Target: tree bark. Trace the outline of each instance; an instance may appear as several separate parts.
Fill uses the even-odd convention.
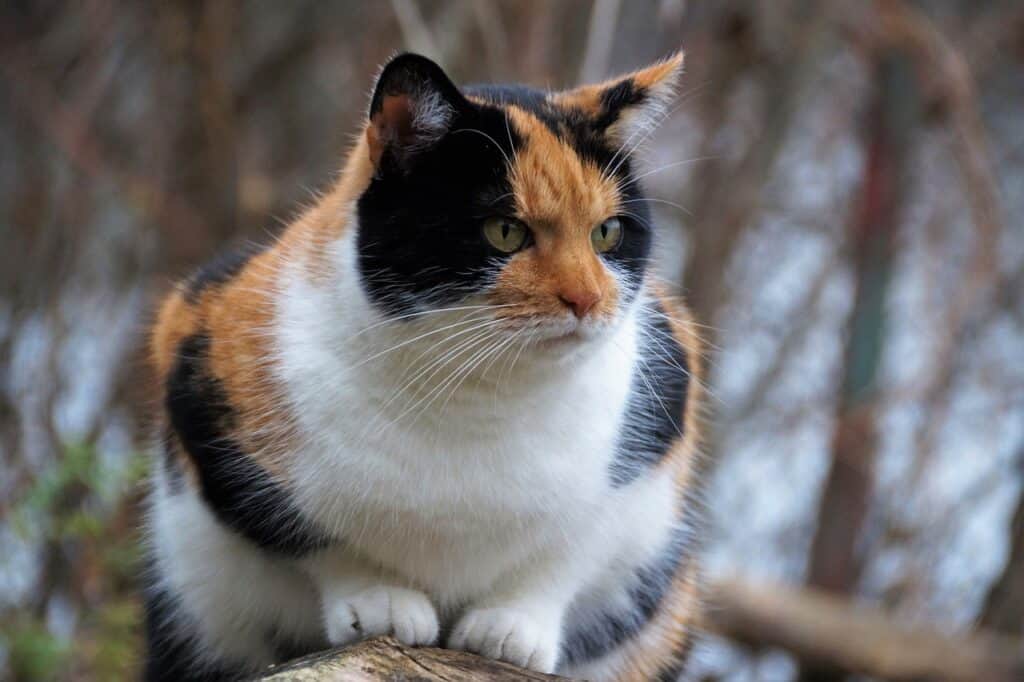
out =
[[[871,500],[878,437],[875,411],[878,371],[886,338],[885,311],[896,233],[901,219],[908,155],[917,108],[912,69],[907,59],[896,51],[882,48],[875,58],[875,85],[873,99],[866,121],[865,150],[866,157],[860,200],[849,227],[855,278],[854,303],[850,314],[832,448],[830,467],[818,507],[818,524],[809,553],[807,585],[839,594],[854,592],[861,573],[862,553],[861,540]],[[845,676],[804,663],[799,679],[803,682],[836,682]]]
[[[709,632],[757,649],[784,649],[802,663],[841,674],[857,674],[894,682],[1009,682],[1024,679],[1024,644],[1020,639],[986,631],[954,636],[925,627],[901,623],[879,608],[849,602],[824,591],[733,579],[716,581],[709,589],[703,628]],[[462,652],[431,648],[409,648],[390,638],[376,638],[353,646],[318,653],[268,670],[262,680],[277,682],[367,682],[400,680],[466,682],[490,680],[567,682],[567,678],[537,673]]]
[[[1024,635],[1024,491],[1022,491],[1013,518],[1009,535],[1010,548],[1008,557],[1002,571],[989,589],[980,617],[980,624],[984,627],[1015,636]],[[1024,448],[1017,460],[1024,461]]]
[[[272,667],[261,680],[276,682],[360,682],[406,680],[422,681],[471,682],[484,680],[555,681],[569,679],[562,677],[537,673],[463,652],[432,648],[408,648],[392,638],[375,638],[353,646],[314,654],[281,666]]]

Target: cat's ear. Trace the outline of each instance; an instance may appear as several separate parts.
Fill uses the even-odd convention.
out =
[[[369,109],[366,133],[370,157],[378,171],[394,166],[404,173],[409,170],[416,156],[436,143],[449,131],[458,110],[469,104],[437,63],[420,55],[405,53],[392,58],[383,68],[376,82]]]
[[[662,122],[675,95],[683,69],[684,57],[683,52],[678,52],[661,61],[626,75],[618,77],[597,85],[587,85],[557,94],[554,99],[558,104],[579,110],[589,117],[595,130],[619,146],[638,144],[645,138],[648,131]]]

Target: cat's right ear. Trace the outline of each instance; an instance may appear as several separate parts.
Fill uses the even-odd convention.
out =
[[[439,66],[428,58],[415,54],[405,53],[392,58],[383,68],[377,80],[370,105],[366,133],[370,158],[379,174],[393,168],[404,173],[410,170],[417,156],[435,144],[448,133],[458,110],[468,104],[462,94]]]

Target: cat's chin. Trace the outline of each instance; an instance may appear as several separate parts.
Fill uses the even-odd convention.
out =
[[[612,327],[610,324],[578,323],[573,322],[565,325],[555,325],[533,341],[532,345],[539,351],[556,355],[571,355],[576,351],[587,347],[605,337]]]
[[[567,348],[572,346],[576,346],[589,340],[587,336],[582,335],[579,330],[574,330],[566,333],[541,339],[534,343],[538,348],[548,349]]]

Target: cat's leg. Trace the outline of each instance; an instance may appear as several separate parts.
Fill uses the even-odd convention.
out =
[[[615,584],[622,584],[648,564],[663,568],[657,559],[672,547],[677,525],[675,517],[679,503],[674,479],[667,474],[651,476],[607,498],[606,513],[582,514],[577,520],[561,519],[562,527],[552,530],[543,549],[498,581],[491,593],[475,601],[457,623],[448,645],[544,672],[553,672],[570,658],[575,645],[567,636],[573,637],[579,625],[574,621],[574,604],[579,596],[587,593],[608,576],[618,577]],[[621,591],[612,590],[609,594],[622,596]],[[674,554],[663,563],[671,564]]]
[[[225,678],[232,674],[250,674],[295,652],[311,651],[326,645],[318,615],[317,593],[312,582],[292,560],[270,554],[225,527],[188,487],[171,493],[161,481],[154,492],[148,523],[151,543],[146,602],[149,646],[147,677],[184,679]]]
[[[392,635],[405,644],[412,646],[432,645],[437,642],[440,626],[436,609],[424,592],[404,586],[399,579],[385,573],[343,548],[329,548],[303,560],[303,564],[319,588],[323,620],[328,639],[333,645],[346,644],[363,638],[381,635]]]
[[[499,589],[472,604],[458,621],[448,641],[448,647],[472,652],[534,670],[549,673],[555,671],[561,647],[563,620],[573,597],[592,574],[585,552],[570,553],[559,551],[536,557],[527,569],[504,581]]]
[[[625,611],[606,611],[603,615],[595,613],[570,625],[568,639],[580,644],[580,635],[591,637],[591,643],[597,646],[588,653],[598,654],[594,659],[578,660],[582,650],[577,649],[574,656],[572,652],[560,663],[558,672],[568,677],[603,682],[646,682],[652,680],[675,682],[684,671],[698,632],[701,606],[699,567],[695,560],[683,560],[657,601],[643,595],[643,590],[652,586],[640,586],[623,604]],[[639,619],[629,616],[630,601],[635,606],[637,597],[648,600],[648,607]]]

